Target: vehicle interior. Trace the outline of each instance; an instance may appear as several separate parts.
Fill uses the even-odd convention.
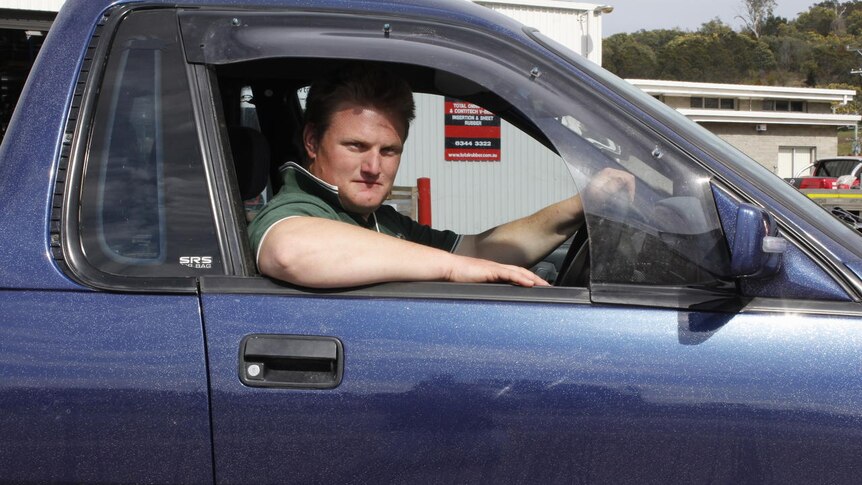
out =
[[[286,161],[302,161],[301,136],[303,109],[300,93],[317,79],[357,61],[342,61],[306,59],[292,59],[289,63],[279,59],[265,59],[217,66],[216,71],[224,126],[231,148],[224,153],[231,153],[244,214],[249,222],[266,201],[280,189],[281,181],[279,169]],[[421,66],[385,63],[386,68],[398,73],[410,84],[414,92],[455,98],[481,106],[494,113],[556,154],[554,146],[536,126],[516,108],[496,94],[462,77]],[[553,252],[533,270],[551,282],[561,286],[587,286],[589,273],[588,242],[585,225],[576,235]]]

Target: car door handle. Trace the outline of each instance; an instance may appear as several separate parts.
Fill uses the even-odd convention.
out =
[[[240,344],[240,358],[239,373],[240,379],[245,385],[253,387],[273,387],[322,389],[333,388],[340,384],[343,372],[343,346],[339,339],[332,337],[296,335],[275,335],[253,334],[244,337]]]

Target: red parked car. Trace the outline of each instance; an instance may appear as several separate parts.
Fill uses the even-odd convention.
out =
[[[856,156],[846,156],[818,160],[812,165],[807,167],[793,178],[788,180],[793,186],[802,189],[845,189],[859,187],[859,174],[862,169],[862,157]],[[812,175],[806,176],[801,174],[813,167]]]

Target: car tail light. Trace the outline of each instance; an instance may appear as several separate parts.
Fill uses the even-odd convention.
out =
[[[837,184],[837,179],[829,177],[807,177],[802,179],[800,185],[799,189],[836,189],[838,185]]]

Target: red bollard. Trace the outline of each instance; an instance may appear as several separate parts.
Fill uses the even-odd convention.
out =
[[[418,222],[424,225],[431,226],[432,221],[431,202],[431,178],[423,177],[417,179],[418,195]]]

